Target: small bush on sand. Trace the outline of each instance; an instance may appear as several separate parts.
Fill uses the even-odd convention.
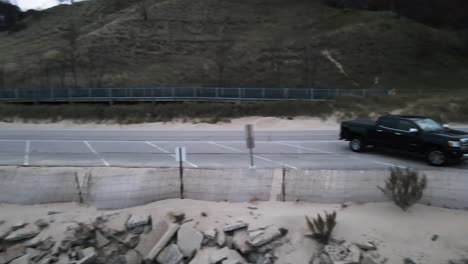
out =
[[[423,197],[423,193],[427,185],[427,179],[425,175],[421,175],[416,171],[406,168],[404,169],[395,167],[391,169],[391,173],[386,183],[385,188],[378,186],[381,191],[391,199],[393,200],[395,204],[405,211],[410,207],[419,201]]]
[[[337,216],[336,212],[329,214],[326,211],[324,219],[319,213],[317,217],[312,219],[312,222],[306,215],[307,224],[312,233],[312,234],[308,236],[324,244],[328,244],[332,233],[336,225],[336,216]]]

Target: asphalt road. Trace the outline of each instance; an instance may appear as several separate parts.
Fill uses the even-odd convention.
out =
[[[179,166],[174,157],[175,147],[184,146],[187,150],[187,161],[184,166],[195,168],[247,168],[250,164],[249,153],[245,143],[243,131],[206,131],[144,130],[140,131],[132,130],[0,130],[0,165],[29,166],[111,166],[134,167],[174,167]],[[275,168],[286,167],[292,169],[353,169],[357,170],[384,169],[392,166],[409,167],[417,169],[435,169],[425,164],[424,159],[405,154],[379,150],[372,150],[365,153],[354,153],[349,150],[346,142],[338,141],[338,130],[313,130],[309,131],[255,131],[256,144],[254,160],[256,168]],[[468,170],[468,162],[439,169],[444,170]]]

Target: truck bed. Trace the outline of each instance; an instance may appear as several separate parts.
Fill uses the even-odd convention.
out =
[[[376,121],[370,120],[353,120],[349,121],[346,121],[342,122],[343,125],[348,126],[368,127],[375,127],[376,123]]]

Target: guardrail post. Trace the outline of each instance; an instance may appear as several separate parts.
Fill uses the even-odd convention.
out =
[[[197,98],[197,89],[195,86],[193,89],[193,97],[196,98]]]
[[[151,88],[151,92],[152,104],[155,104],[155,96],[154,89],[156,88]]]
[[[175,99],[175,87],[172,87],[171,90],[172,98]]]
[[[112,105],[113,103],[113,89],[111,88],[108,89],[109,93],[108,95],[109,99],[109,105]]]
[[[266,89],[264,88],[262,88],[262,99],[265,99],[266,95]]]
[[[215,98],[218,99],[219,97],[219,87],[216,87],[215,90]]]
[[[310,99],[313,100],[315,99],[314,90],[315,89],[310,89]]]
[[[289,89],[287,88],[282,88],[284,89],[283,93],[284,99],[289,99]]]
[[[18,100],[19,100],[19,92],[17,87],[16,89],[14,89],[15,98]]]
[[[242,101],[242,89],[241,88],[237,88],[238,90],[238,95],[239,101]]]

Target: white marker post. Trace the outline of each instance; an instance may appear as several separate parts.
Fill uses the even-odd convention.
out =
[[[246,143],[250,153],[250,167],[251,169],[255,168],[254,161],[253,150],[255,147],[255,143],[253,130],[253,126],[252,124],[248,124],[245,128],[246,132]]]
[[[177,162],[179,162],[180,174],[180,195],[181,199],[184,199],[184,193],[183,174],[183,164],[186,160],[186,148],[184,147],[176,147],[175,150],[175,157]]]

